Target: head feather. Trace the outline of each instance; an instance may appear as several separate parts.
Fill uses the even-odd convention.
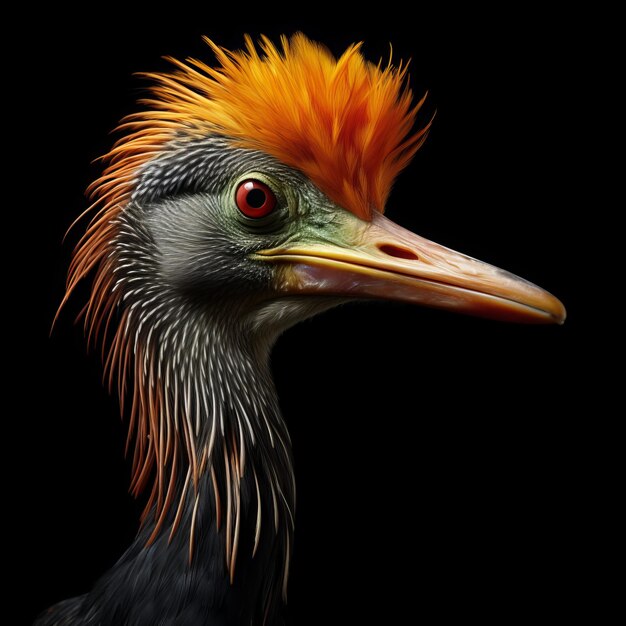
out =
[[[266,38],[261,39],[259,52],[250,38],[246,37],[246,51],[228,52],[207,39],[220,65],[214,68],[196,60],[189,60],[185,63],[171,59],[178,69],[174,75],[150,75],[159,83],[154,89],[155,98],[148,101],[157,113],[158,124],[178,124],[183,133],[216,133],[226,135],[243,147],[258,149],[303,172],[336,203],[364,219],[369,219],[373,210],[383,211],[394,179],[407,164],[424,139],[427,128],[410,135],[420,103],[412,107],[412,95],[405,82],[406,66],[382,68],[366,61],[360,53],[361,44],[352,45],[337,59],[325,48],[299,33],[291,38],[281,37],[282,51]]]
[[[174,138],[195,138],[213,134],[227,136],[238,146],[260,150],[303,172],[338,205],[368,221],[373,210],[383,211],[395,177],[408,163],[426,137],[429,125],[411,134],[422,100],[413,106],[411,90],[406,86],[406,66],[374,65],[363,58],[360,44],[351,45],[337,60],[327,49],[299,33],[290,38],[281,37],[282,50],[262,36],[258,50],[250,37],[246,37],[246,50],[231,52],[206,39],[219,63],[214,68],[199,60],[189,59],[185,62],[170,58],[176,70],[170,74],[154,73],[144,75],[155,81],[151,97],[143,100],[148,110],[129,116],[120,127],[128,132],[109,153],[110,167],[92,187],[102,201],[117,200],[129,191],[138,168],[155,156],[163,146]]]

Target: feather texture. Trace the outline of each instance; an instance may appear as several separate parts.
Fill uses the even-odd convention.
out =
[[[406,85],[406,66],[375,65],[365,60],[360,52],[361,44],[352,45],[336,60],[326,48],[298,33],[291,38],[281,37],[282,51],[266,38],[260,40],[260,52],[248,36],[245,51],[230,52],[207,40],[220,65],[212,68],[202,61],[191,59],[186,62],[170,59],[177,69],[172,75],[147,74],[158,83],[153,90],[155,97],[145,101],[153,110],[132,116],[127,125],[142,139],[144,130],[167,132],[177,126],[184,133],[217,133],[231,138],[240,146],[265,152],[306,175],[337,204],[364,219],[369,219],[373,210],[383,211],[394,179],[408,163],[425,138],[428,126],[410,135],[422,100],[413,106],[411,92]]]

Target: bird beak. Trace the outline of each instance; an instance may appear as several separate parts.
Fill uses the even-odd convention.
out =
[[[282,264],[275,284],[279,291],[288,294],[326,295],[351,298],[372,298],[402,301],[484,317],[515,322],[540,323],[563,323],[566,316],[565,308],[559,300],[544,290],[514,275],[425,239],[399,226],[379,213],[375,213],[371,222],[364,222],[351,214],[331,233],[325,232],[323,237],[307,237],[307,243],[295,243],[259,252],[260,258]]]

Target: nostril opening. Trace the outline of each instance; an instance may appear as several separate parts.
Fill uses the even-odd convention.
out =
[[[419,257],[415,253],[408,249],[404,248],[391,244],[377,244],[380,251],[390,256],[398,258],[413,260],[419,260]]]

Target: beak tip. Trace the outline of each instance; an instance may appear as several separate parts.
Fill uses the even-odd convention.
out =
[[[557,298],[549,294],[551,300],[550,307],[545,310],[550,316],[552,322],[560,326],[563,325],[566,320],[567,316],[567,312],[564,306],[561,301]]]

